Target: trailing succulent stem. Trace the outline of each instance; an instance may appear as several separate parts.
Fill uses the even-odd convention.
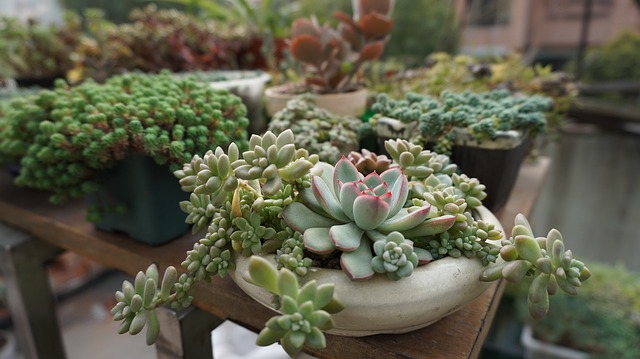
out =
[[[511,282],[518,282],[527,277],[532,277],[533,279],[529,288],[528,303],[530,315],[535,319],[540,319],[546,314],[549,308],[549,296],[557,292],[558,287],[567,293],[573,295],[577,295],[582,283],[590,277],[591,273],[584,263],[573,258],[572,252],[565,249],[561,233],[553,228],[545,237],[534,237],[529,223],[523,215],[519,214],[516,218],[511,238],[503,241],[500,251],[500,256],[505,260],[503,264],[487,269],[480,278],[484,281],[490,281],[504,278]]]

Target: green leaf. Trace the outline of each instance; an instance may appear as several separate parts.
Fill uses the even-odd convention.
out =
[[[326,340],[324,335],[320,329],[315,327],[312,327],[310,333],[307,334],[306,339],[306,343],[309,347],[318,349],[322,349],[326,347]]]
[[[362,237],[360,246],[357,249],[351,252],[343,252],[340,261],[343,270],[352,280],[364,280],[373,276],[374,272],[371,266],[371,261],[373,257],[371,251],[369,244],[369,239]]]
[[[144,327],[146,323],[146,317],[147,319],[146,311],[143,311],[145,310],[137,312],[137,313],[133,319],[130,326],[129,331],[130,334],[135,335],[139,333]]]
[[[361,242],[362,234],[363,236],[364,231],[357,226],[354,222],[350,222],[342,225],[336,225],[332,226],[329,232],[330,237],[334,244],[336,248],[342,251],[352,251],[358,248]]]
[[[159,335],[160,331],[160,326],[158,318],[155,310],[148,310],[147,313],[147,324],[146,341],[147,345],[151,345],[155,343]]]
[[[166,300],[170,296],[170,292],[176,282],[177,278],[177,271],[175,267],[169,265],[165,271],[162,282],[161,287],[161,292],[160,296],[162,300]]]
[[[326,283],[328,284],[323,284],[317,287],[316,293],[313,299],[314,305],[316,309],[322,309],[326,306],[330,304],[334,296],[335,284],[331,283]]]
[[[540,274],[534,278],[529,288],[528,299],[528,306],[531,317],[537,320],[542,318],[547,312],[549,308],[549,301],[548,286],[550,275],[546,274]]]
[[[288,225],[297,231],[304,232],[310,228],[329,228],[334,225],[340,224],[340,222],[325,216],[318,214],[300,202],[293,202],[286,207],[282,213],[283,218]]]
[[[336,249],[335,244],[332,239],[330,235],[330,228],[310,228],[304,231],[303,240],[304,245],[305,249],[317,254],[327,254],[332,252]]]
[[[313,301],[315,305],[315,303],[314,299],[316,296],[317,291],[318,287],[316,282],[317,281],[314,280],[307,282],[300,290],[298,294],[297,303],[300,305],[305,302],[308,301]],[[317,307],[315,308],[319,308],[321,307]]]
[[[299,287],[296,275],[292,272],[285,268],[281,268],[279,274],[277,283],[278,293],[281,297],[288,296],[296,302],[298,294]]]
[[[157,282],[159,281],[159,275],[157,266],[155,264],[151,264],[147,269],[145,274],[148,280],[150,278]]]
[[[542,256],[540,248],[536,240],[532,237],[528,235],[518,235],[515,237],[514,244],[520,257],[532,263],[535,263],[537,259]]]
[[[266,259],[260,256],[251,256],[249,264],[249,274],[253,283],[275,294],[279,294],[278,285],[278,272]]]
[[[275,343],[280,340],[287,331],[276,331],[269,328],[263,328],[259,334],[256,340],[256,345],[261,346],[267,346]]]

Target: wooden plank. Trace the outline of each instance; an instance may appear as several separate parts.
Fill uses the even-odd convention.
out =
[[[152,247],[136,242],[121,234],[108,233],[94,229],[92,225],[84,220],[86,210],[81,200],[61,206],[55,206],[48,203],[46,193],[15,187],[6,173],[0,176],[0,221],[62,248],[68,249],[106,266],[134,275],[152,263],[156,263],[162,272],[169,265],[178,266],[197,238],[189,234],[161,246]],[[361,338],[353,338],[327,335],[327,349],[306,351],[320,358],[383,358],[431,357],[436,358],[477,357],[492,322],[504,285],[496,282],[472,303],[426,328],[402,335],[379,335]],[[216,278],[210,283],[200,283],[193,289],[194,305],[219,317],[230,319],[256,332],[275,312],[254,301],[238,288],[230,278]],[[507,232],[511,232],[514,214],[521,213],[528,215],[531,211],[549,165],[548,158],[541,158],[537,162],[525,164],[521,170],[510,200],[497,215]]]

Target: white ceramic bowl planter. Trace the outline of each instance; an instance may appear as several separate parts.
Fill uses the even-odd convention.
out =
[[[479,260],[475,259],[446,257],[416,268],[410,277],[394,281],[383,275],[376,275],[372,278],[362,281],[351,281],[342,270],[316,268],[300,281],[304,282],[315,279],[319,284],[328,283],[335,283],[335,294],[345,304],[346,309],[334,315],[335,327],[328,333],[345,336],[364,336],[387,333],[405,333],[427,326],[467,305],[485,291],[492,284],[478,280],[484,268]],[[246,282],[243,278],[248,276],[249,257],[237,256],[236,261],[236,270],[229,272],[230,276],[241,289],[254,299],[268,307],[272,307],[272,294],[265,289]],[[483,206],[476,209],[476,218],[495,224],[504,234],[504,230],[493,213]],[[499,245],[499,240],[490,242]],[[268,259],[276,263],[271,255]]]

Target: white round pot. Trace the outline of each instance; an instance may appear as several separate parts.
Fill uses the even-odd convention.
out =
[[[315,94],[316,105],[329,111],[334,114],[346,116],[360,117],[365,111],[367,100],[367,90],[363,88],[355,91],[331,94]],[[269,87],[265,90],[265,98],[266,110],[269,116],[272,116],[279,111],[286,107],[288,101],[297,96],[296,94],[291,94],[287,93],[288,85]]]
[[[328,283],[335,283],[335,294],[346,306],[345,310],[332,315],[336,326],[328,333],[345,336],[361,336],[404,333],[427,326],[467,305],[485,291],[491,284],[479,280],[484,268],[478,259],[456,258],[446,257],[416,268],[410,277],[394,281],[383,275],[376,275],[372,278],[362,281],[352,281],[340,270],[315,268],[300,281],[306,282],[315,279],[319,284]],[[248,277],[249,258],[239,256],[236,260],[236,270],[230,272],[230,276],[241,289],[254,299],[266,306],[272,308],[272,294],[262,288],[246,282],[242,277]],[[486,207],[479,207],[477,217],[495,224],[498,229],[503,229],[496,217]],[[275,262],[274,256],[267,257]]]
[[[0,338],[4,344],[0,348],[0,359],[15,359],[17,354],[17,345],[15,337],[13,333],[9,331],[4,330],[0,330]]]

